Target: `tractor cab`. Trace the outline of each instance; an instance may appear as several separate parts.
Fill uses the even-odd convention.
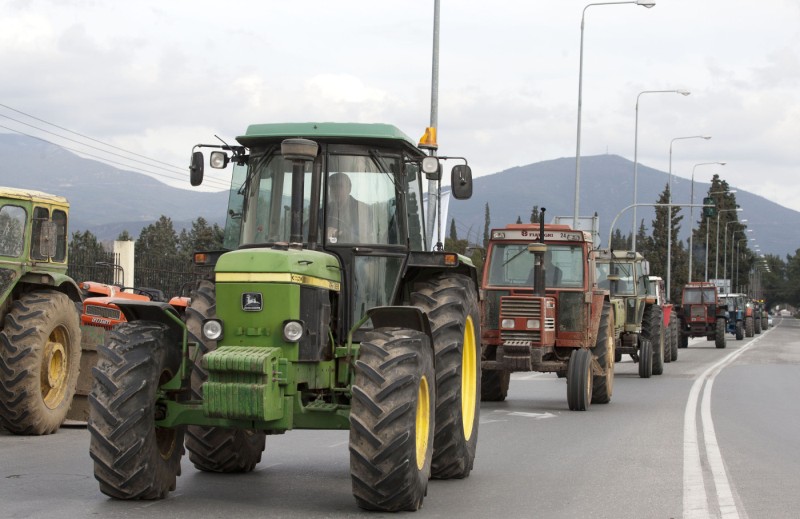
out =
[[[620,298],[625,300],[626,331],[639,333],[644,312],[650,284],[649,277],[649,264],[640,253],[630,251],[598,251],[596,264],[598,288],[608,289],[612,298]]]

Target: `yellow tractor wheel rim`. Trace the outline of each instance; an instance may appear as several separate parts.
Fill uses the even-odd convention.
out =
[[[477,395],[477,358],[474,329],[474,325],[471,316],[468,316],[465,325],[462,358],[462,378],[461,391],[462,421],[464,436],[468,442],[472,435],[475,417],[475,411]]]
[[[431,408],[429,388],[427,378],[422,375],[418,389],[418,394],[416,415],[415,428],[416,462],[418,470],[422,470],[425,464],[428,449],[428,445],[430,430],[430,420]]]
[[[67,379],[70,371],[68,349],[69,345],[69,335],[63,327],[59,326],[51,332],[45,345],[40,372],[40,380],[41,392],[44,403],[49,409],[56,409],[63,401],[68,389]]]

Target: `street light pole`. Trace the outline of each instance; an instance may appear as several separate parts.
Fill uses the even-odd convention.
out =
[[[655,6],[655,1],[643,0],[631,0],[626,1],[590,3],[583,8],[580,29],[579,70],[577,129],[576,150],[576,163],[575,186],[573,228],[578,229],[579,209],[580,179],[580,156],[581,134],[582,96],[583,58],[585,14],[587,9],[592,6],[605,5],[632,4],[639,5],[648,8]]]
[[[691,282],[693,273],[692,270],[693,246],[693,233],[692,229],[694,224],[693,219],[693,205],[690,205],[690,226],[689,249],[689,265],[688,282]],[[726,162],[706,162],[695,164],[693,167],[691,181],[690,200],[690,204],[694,204],[694,182],[695,170],[697,166],[718,164],[724,166]],[[706,221],[707,232],[706,245],[706,250],[708,243],[708,226]]]
[[[671,262],[671,245],[672,233],[671,231],[672,207],[670,206],[667,211],[667,225],[668,235],[667,252],[666,293],[667,300],[670,300]],[[710,136],[697,135],[693,136],[689,136],[674,138],[670,141],[669,156],[668,204],[672,203],[671,197],[672,179],[672,148],[674,141],[679,140],[700,138],[707,140],[711,138]]]
[[[638,127],[639,105],[639,99],[643,94],[658,93],[677,93],[686,96],[690,95],[689,91],[678,89],[676,90],[648,90],[640,92],[637,96],[635,108],[635,133],[634,156],[634,171],[633,194],[632,233],[631,250],[635,252],[636,248],[637,222],[636,211],[638,184]]]
[[[719,236],[720,214],[724,212],[736,211],[739,212],[743,210],[740,208],[732,208],[730,209],[722,209],[718,210],[717,215],[716,237],[715,256],[715,279],[719,279],[718,272],[719,246]],[[748,220],[744,220],[745,222]]]
[[[724,246],[723,248],[724,260],[723,279],[726,279],[727,272],[727,260],[728,256],[727,245],[727,226],[733,223],[738,223],[740,224],[745,223],[749,220],[745,219],[739,221],[733,221],[727,222],[725,226],[724,237]],[[736,230],[734,229],[731,234],[732,241]]]

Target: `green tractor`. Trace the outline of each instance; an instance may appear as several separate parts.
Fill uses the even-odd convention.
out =
[[[431,248],[422,211],[423,179],[438,181],[439,189],[443,157],[428,156],[394,126],[377,124],[300,123],[251,125],[236,145],[198,145],[192,155],[191,178],[193,186],[202,182],[205,158],[198,147],[212,147],[209,164],[216,169],[234,163],[226,229],[226,252],[215,259],[213,280],[199,282],[183,321],[167,303],[114,300],[129,321],[116,328],[99,352],[90,410],[91,454],[101,492],[118,499],[159,499],[175,488],[185,445],[194,467],[205,472],[251,472],[261,458],[266,436],[294,429],[348,429],[352,491],[360,508],[385,511],[416,510],[421,506],[429,478],[467,478],[473,466],[478,433],[480,382],[480,340],[476,268],[466,258]],[[452,195],[464,199],[472,194],[470,167],[460,164],[452,168]]]
[[[16,435],[41,435],[55,433],[68,416],[78,383],[81,359],[81,334],[79,315],[76,304],[82,300],[77,284],[67,276],[67,228],[69,205],[65,198],[40,192],[2,187],[0,191],[0,324],[0,425]]]

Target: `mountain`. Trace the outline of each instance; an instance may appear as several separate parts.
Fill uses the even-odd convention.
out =
[[[547,208],[545,219],[548,223],[556,216],[574,216],[575,157],[568,157],[530,164],[475,178],[472,198],[465,201],[451,200],[446,228],[450,228],[450,218],[456,218],[459,239],[469,238],[473,242],[481,242],[485,224],[485,204],[489,203],[491,228],[502,227],[519,219],[528,223],[533,205]],[[633,162],[616,155],[600,155],[581,157],[580,196],[580,215],[585,216],[599,215],[601,243],[607,244],[610,226],[621,210],[633,203]],[[789,209],[759,196],[731,186],[740,207],[739,220],[748,219],[747,226],[764,254],[774,254],[784,258],[788,254],[795,254],[800,245],[799,233],[786,231],[800,228],[800,212]],[[638,167],[638,203],[655,203],[668,184],[669,174],[646,166],[640,163]],[[691,192],[691,180],[673,175],[673,203],[689,203]],[[637,207],[637,222],[644,221],[645,228],[651,232],[655,213],[652,207]],[[629,208],[617,220],[614,227],[627,236],[632,230],[632,212]],[[699,204],[709,189],[711,182],[699,182],[696,177],[694,184],[694,203]],[[680,238],[686,241],[689,236],[689,209],[683,207]],[[696,226],[700,219],[701,208],[695,208],[693,214]]]
[[[115,239],[123,229],[136,238],[142,228],[156,221],[162,214],[170,217],[176,230],[189,226],[200,215],[210,222],[224,223],[227,204],[227,192],[213,193],[171,187],[147,175],[119,169],[101,162],[81,157],[58,146],[36,139],[14,134],[0,134],[0,186],[37,190],[66,197],[70,203],[70,231],[90,230],[102,241]],[[186,185],[189,186],[187,168]]]
[[[143,227],[155,222],[162,214],[171,218],[176,230],[187,227],[200,215],[212,223],[224,224],[228,191],[212,193],[188,189],[182,189],[171,187],[146,175],[119,169],[93,160],[80,157],[60,147],[32,138],[14,134],[0,134],[0,185],[39,190],[67,197],[71,204],[71,230],[89,230],[102,240],[114,240],[123,229],[135,237]],[[501,227],[520,218],[527,223],[533,205],[547,208],[546,220],[551,221],[554,216],[572,216],[574,211],[575,157],[566,157],[517,167],[475,178],[472,199],[464,201],[451,201],[445,228],[449,231],[450,218],[455,218],[460,238],[478,242],[482,239],[485,220],[485,204],[489,203],[491,227]],[[621,210],[633,202],[633,162],[617,155],[582,156],[580,186],[580,213],[586,217],[598,213],[602,243],[607,243],[611,223]],[[738,189],[735,197],[742,210],[738,218],[745,219],[762,252],[784,257],[800,248],[797,231],[786,231],[800,228],[800,212],[783,207],[757,195]],[[668,181],[668,173],[640,164],[638,168],[638,202],[655,203]],[[689,203],[691,182],[687,179],[673,175],[673,202]],[[626,235],[632,230],[631,209],[621,215],[614,226]],[[637,217],[649,230],[654,217],[654,208],[638,207]],[[695,181],[694,203],[700,203],[710,183]],[[684,208],[680,239],[687,240],[689,231],[689,210]],[[700,208],[694,211],[694,221],[699,220]]]

